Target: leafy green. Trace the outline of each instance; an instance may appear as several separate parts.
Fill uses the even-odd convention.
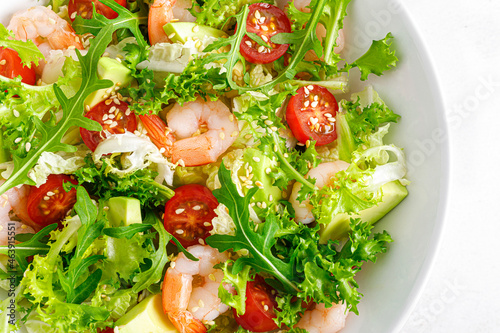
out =
[[[361,72],[361,80],[365,81],[370,73],[380,76],[383,72],[396,66],[398,59],[395,55],[395,51],[390,50],[391,43],[388,41],[394,37],[389,32],[384,39],[373,42],[369,50],[351,65],[346,67],[358,67]]]
[[[229,260],[218,265],[217,268],[221,269],[224,273],[224,277],[219,287],[218,291],[218,295],[222,302],[230,306],[235,309],[239,315],[243,315],[245,313],[246,291],[246,285],[249,280],[251,280],[250,272],[251,266],[246,266],[237,274],[233,274],[234,262]],[[224,287],[224,283],[229,283],[235,288],[236,294],[231,293]]]
[[[149,216],[145,221],[149,219],[154,220],[153,228],[157,231],[159,238],[158,247],[155,253],[151,257],[151,267],[147,270],[140,273],[134,279],[135,285],[134,283],[133,289],[136,293],[147,288],[152,284],[157,283],[162,277],[163,270],[165,265],[168,261],[168,255],[165,249],[168,242],[172,239],[172,235],[167,232],[164,227],[162,222],[152,212],[148,212]]]
[[[245,197],[241,197],[231,179],[230,173],[222,163],[218,174],[221,184],[221,188],[213,191],[214,196],[229,209],[229,213],[233,219],[236,226],[236,232],[234,236],[228,235],[212,235],[206,239],[207,244],[221,251],[232,249],[236,251],[244,249],[248,250],[252,257],[242,257],[236,260],[232,269],[234,274],[241,272],[247,265],[253,267],[256,272],[264,272],[275,275],[282,284],[285,289],[291,292],[296,292],[297,288],[293,280],[293,266],[282,261],[274,256],[271,249],[276,242],[274,235],[278,230],[277,225],[270,223],[264,223],[264,229],[260,233],[256,233],[253,224],[249,219],[249,212],[248,207],[252,196],[256,192],[257,188],[250,189]]]
[[[7,30],[5,26],[0,23],[0,47],[9,48],[15,50],[18,54],[23,64],[30,69],[33,62],[37,67],[40,60],[45,58],[39,50],[35,44],[31,40],[23,41],[14,39],[14,35],[11,31]]]
[[[50,232],[57,228],[57,224],[52,224],[45,227],[33,236],[28,240],[15,246],[15,259],[22,273],[27,269],[28,265],[27,258],[38,254],[41,255],[46,254],[50,248],[47,244],[46,238]],[[0,254],[8,255],[9,251],[9,246],[0,246]]]
[[[192,15],[196,17],[196,23],[219,29],[223,29],[228,19],[232,16],[240,12],[244,5],[253,3],[262,2],[273,3],[272,1],[266,0],[262,1],[258,0],[239,0],[235,1],[231,0],[210,0],[204,1],[200,4],[197,0],[192,0],[192,6],[189,10]]]
[[[139,223],[135,223],[127,226],[116,227],[112,228],[107,228],[103,230],[103,234],[104,234],[110,237],[117,238],[124,238],[131,239],[135,234],[149,230],[153,226],[146,224]]]
[[[174,195],[174,191],[167,187],[154,181],[157,173],[150,169],[142,169],[122,177],[113,173],[107,171],[108,162],[102,159],[103,165],[99,167],[94,162],[90,155],[85,158],[85,166],[77,170],[74,175],[80,184],[84,184],[91,194],[98,195],[101,199],[106,200],[112,197],[121,196],[131,196],[140,200],[142,206],[151,207],[161,206]]]

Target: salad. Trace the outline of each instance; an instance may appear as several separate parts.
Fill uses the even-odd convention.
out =
[[[362,82],[395,67],[398,60],[391,46],[392,34],[374,42],[364,55],[355,60],[342,58],[343,45],[349,43],[342,29],[350,0],[300,0],[275,2],[271,0],[52,0],[48,6],[37,6],[16,12],[7,26],[0,25],[0,285],[7,295],[0,303],[1,333],[24,328],[29,332],[261,332],[276,331],[335,333],[343,328],[349,312],[362,316],[357,307],[362,297],[355,278],[365,262],[375,262],[393,240],[387,232],[373,233],[373,225],[407,196],[406,163],[402,149],[383,140],[392,125],[400,119],[369,84],[362,92],[349,91],[350,72],[360,71]]]

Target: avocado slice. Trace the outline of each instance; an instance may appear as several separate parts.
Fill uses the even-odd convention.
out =
[[[114,227],[123,226],[127,226],[134,223],[142,223],[141,205],[139,200],[135,198],[125,197],[114,197],[109,199],[108,204],[109,210],[107,211],[107,215],[110,222]]]
[[[149,296],[142,301],[128,312],[116,322],[116,327],[118,328],[118,332],[123,333],[135,333],[139,332],[156,333],[177,333],[176,329],[163,311],[161,293]]]
[[[5,162],[10,161],[10,160],[9,156],[7,152],[3,147],[3,133],[1,129],[0,130],[0,163],[4,163]]]
[[[400,203],[408,194],[408,192],[405,186],[401,185],[399,181],[393,181],[382,186],[382,201],[377,205],[364,210],[356,214],[351,215],[344,213],[336,215],[330,223],[326,225],[321,225],[320,234],[320,243],[325,243],[330,239],[336,240],[345,236],[350,229],[349,224],[351,218],[359,218],[364,222],[368,222],[369,224],[373,224],[379,220]]]
[[[206,26],[197,24],[193,22],[173,22],[167,24],[163,27],[165,32],[171,41],[175,43],[179,42],[183,44],[187,41],[189,37],[196,38],[202,40],[206,36],[218,38],[226,36],[226,33],[221,30]]]
[[[118,85],[120,88],[126,86],[131,83],[132,79],[131,70],[125,66],[121,64],[118,60],[107,57],[101,57],[98,62],[97,71],[99,79],[104,80],[104,79],[113,81],[113,86],[109,88],[103,89],[98,90],[89,95],[85,101],[85,105],[87,105],[91,108],[101,102],[105,100],[105,96],[110,94],[105,92],[110,90],[108,89],[115,89]]]

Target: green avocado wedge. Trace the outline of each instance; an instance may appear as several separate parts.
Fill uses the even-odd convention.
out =
[[[169,23],[164,26],[164,30],[170,40],[174,43],[178,42],[184,44],[189,38],[202,40],[206,36],[218,38],[226,36],[226,33],[221,30],[202,25],[197,24],[192,22],[172,22],[174,23]]]
[[[359,218],[364,222],[371,224],[375,223],[388,213],[402,201],[408,194],[408,192],[405,186],[401,185],[399,181],[393,181],[382,186],[382,192],[383,194],[382,201],[375,206],[364,210],[357,214],[349,215],[345,213],[336,215],[330,223],[326,225],[321,225],[320,234],[320,243],[326,243],[329,239],[336,240],[345,236],[350,229],[349,222],[351,218]]]

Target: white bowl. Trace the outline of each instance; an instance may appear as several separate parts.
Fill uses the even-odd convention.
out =
[[[423,43],[409,17],[398,0],[356,0],[351,2],[348,12],[350,17],[346,22],[347,58],[351,60],[365,52],[373,39],[381,39],[390,31],[395,37],[394,44],[400,59],[397,68],[380,77],[371,77],[370,82],[393,110],[402,116],[401,121],[392,127],[392,133],[387,141],[405,148],[410,169],[408,176],[412,183],[409,187],[409,196],[392,212],[377,224],[376,229],[389,231],[395,241],[387,253],[381,256],[376,265],[366,264],[358,279],[361,292],[365,295],[359,306],[360,316],[350,314],[343,333],[366,332],[398,332],[415,304],[424,285],[436,253],[443,224],[448,184],[449,163],[446,125],[444,119],[444,109],[436,76]],[[6,25],[11,14],[17,10],[39,3],[35,0],[19,0],[3,3],[0,9],[0,21]],[[351,75],[352,82],[358,81],[359,75],[355,69]],[[352,84],[353,92],[364,84]]]

